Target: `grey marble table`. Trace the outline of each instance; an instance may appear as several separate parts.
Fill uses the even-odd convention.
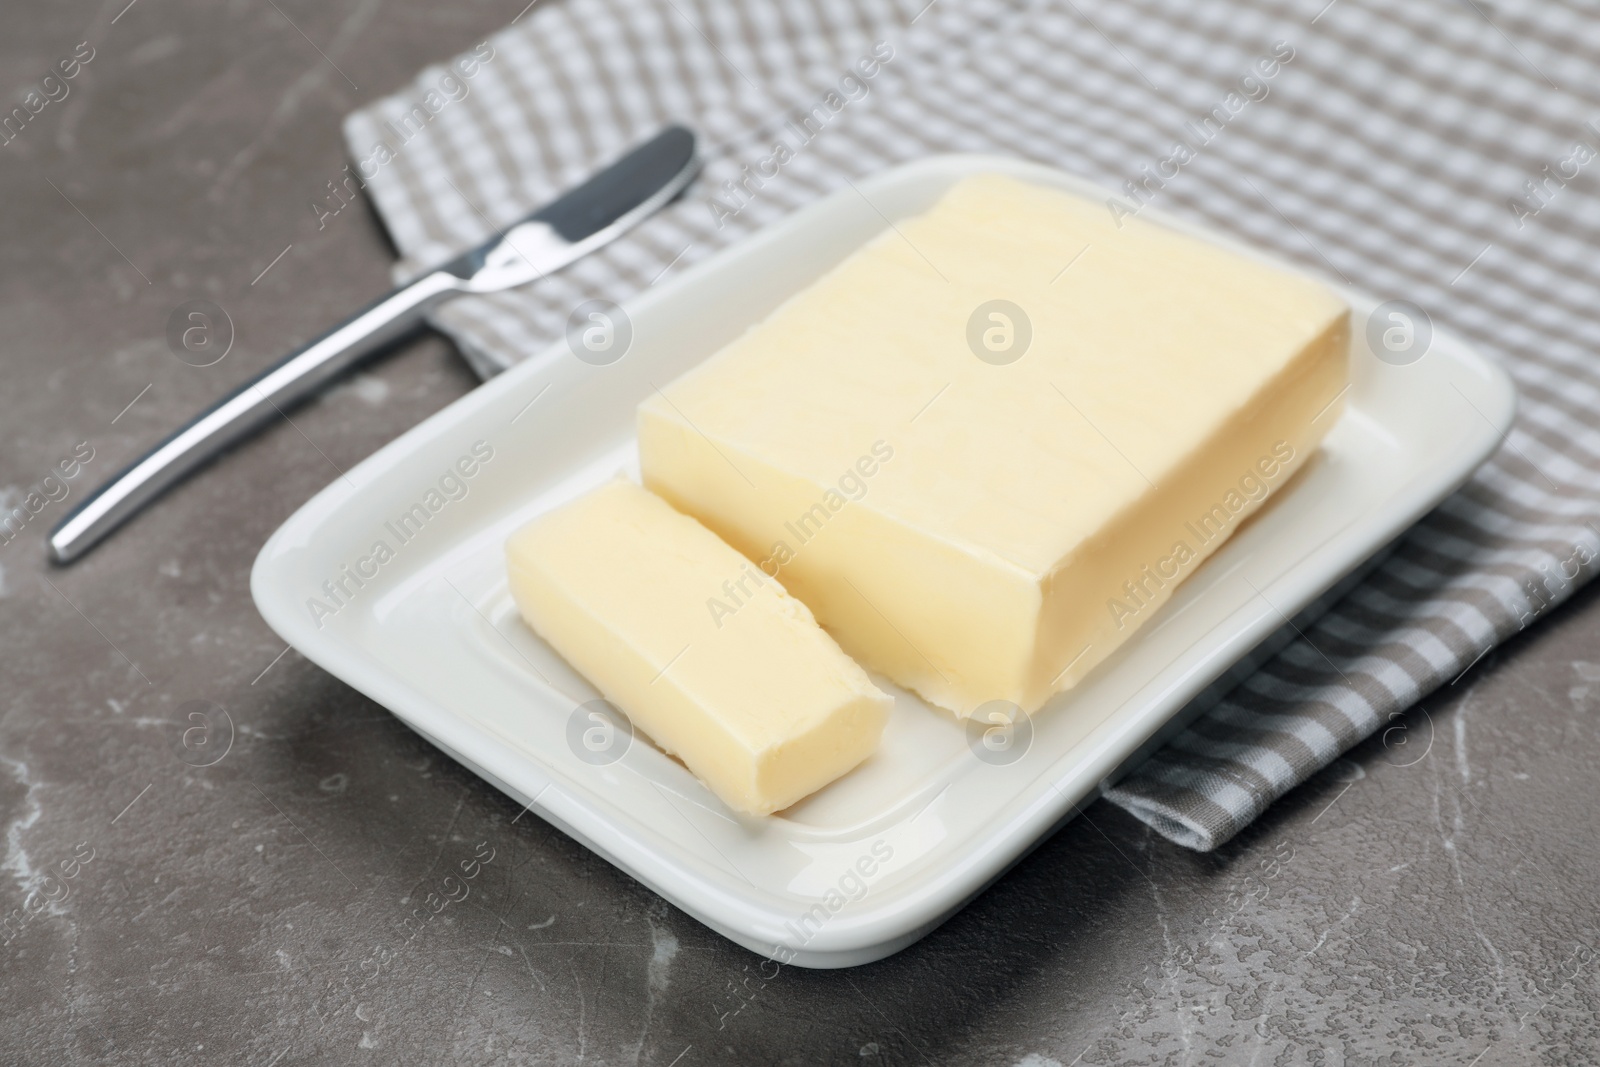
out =
[[[74,568],[46,566],[41,536],[78,495],[241,378],[385,288],[391,253],[373,216],[356,206],[321,221],[308,205],[341,170],[340,116],[514,17],[522,1],[347,0],[327,5],[250,0],[71,0],[5,11],[0,66],[18,97],[87,39],[95,56],[0,149],[1,490],[10,509],[39,488],[38,514],[0,548],[0,1062],[11,1064],[589,1063],[606,1064],[1424,1064],[1596,1063],[1600,1058],[1596,885],[1600,872],[1600,601],[1586,593],[1286,799],[1239,839],[1212,856],[1180,851],[1102,803],[1092,806],[942,929],[890,960],[842,973],[779,969],[717,937],[455,765],[377,706],[285,648],[252,608],[247,571],[263,539],[322,484],[475,383],[445,342],[426,337],[333,391],[199,475]],[[203,368],[176,359],[165,337],[173,308],[199,298],[224,307],[236,333],[226,359]],[[420,926],[405,919],[463,861],[487,856],[466,898]],[[208,749],[199,710],[222,707],[234,725],[231,747]],[[75,478],[45,481],[77,456]]]

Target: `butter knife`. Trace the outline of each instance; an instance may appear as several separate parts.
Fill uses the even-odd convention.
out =
[[[692,131],[673,125],[494,238],[393,291],[232,391],[86,497],[52,531],[47,542],[52,559],[64,565],[78,558],[178,481],[384,346],[419,328],[427,311],[457,296],[501,291],[539,280],[614,240],[674,199],[700,169]]]

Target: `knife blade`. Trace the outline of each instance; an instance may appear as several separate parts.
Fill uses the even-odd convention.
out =
[[[184,477],[380,349],[421,327],[426,312],[460,295],[496,292],[537,281],[616,239],[677,197],[700,169],[693,132],[671,125],[594,175],[479,246],[435,268],[386,295],[233,390],[87,496],[50,533],[47,546],[55,563],[73,562]]]

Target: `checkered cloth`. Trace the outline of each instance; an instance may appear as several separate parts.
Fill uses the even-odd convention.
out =
[[[1592,195],[1600,113],[1600,20],[1559,5],[1525,2],[1402,5],[1360,0],[1066,0],[1009,4],[991,0],[744,0],[544,0],[478,49],[478,63],[426,69],[406,90],[348,116],[347,144],[401,253],[400,278],[473,245],[669,121],[700,132],[708,171],[689,196],[624,240],[527,290],[452,302],[435,319],[485,377],[558,339],[572,306],[600,296],[619,301],[860,176],[930,153],[977,150],[1033,158],[1119,188],[1196,138],[1188,126],[1222,106],[1228,123],[1156,195],[1153,202],[1387,298],[1405,298],[1507,362],[1521,392],[1520,418],[1505,445],[1468,485],[1409,532],[1375,567],[1331,594],[1204,695],[1198,719],[1108,791],[1107,797],[1176,842],[1204,851],[1224,843],[1272,802],[1571,593],[1600,566],[1600,377],[1592,350],[1600,331],[1588,309],[1600,305],[1600,205]],[[783,141],[795,157],[750,197],[728,191]],[[791,122],[809,113],[814,133],[802,145]],[[378,143],[390,143],[394,158],[375,162]],[[1270,78],[1257,60],[1280,57]]]

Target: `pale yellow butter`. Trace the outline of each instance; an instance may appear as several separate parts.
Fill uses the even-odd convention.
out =
[[[1009,178],[986,174],[961,181],[928,213],[898,222],[719,353],[640,405],[638,423],[644,484],[774,573],[862,663],[963,716],[994,699],[1036,709],[1051,693],[1072,687],[1150,619],[1180,583],[1305,462],[1339,414],[1347,379],[1348,311],[1326,287],[1136,218],[1117,225],[1105,205]],[[998,299],[1022,309],[997,318],[979,308]],[[1032,336],[1013,363],[1004,346]]]
[[[518,530],[506,543],[512,594],[526,622],[665,751],[676,755],[732,809],[763,815],[786,807],[853,769],[876,748],[893,703],[817,624],[810,611],[703,526],[632,483],[616,480]]]

